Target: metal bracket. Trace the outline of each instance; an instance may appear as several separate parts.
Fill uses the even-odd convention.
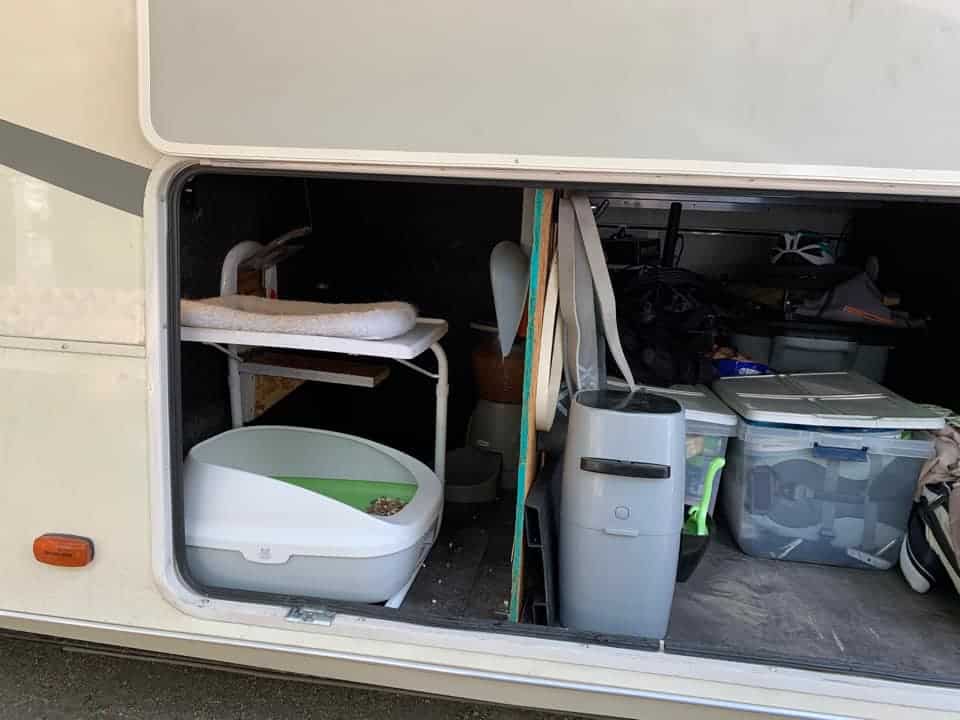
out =
[[[238,362],[243,362],[242,357],[236,352],[218,343],[212,342],[204,342],[203,344],[209,347],[211,347],[223,353],[232,359]]]
[[[336,613],[323,608],[307,607],[292,607],[286,617],[287,622],[326,626],[331,626],[336,616]]]

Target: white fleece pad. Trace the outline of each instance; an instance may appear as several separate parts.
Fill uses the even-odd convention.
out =
[[[257,296],[230,295],[199,300],[181,300],[181,322],[184,326],[230,330],[268,332],[375,340],[388,339],[403,335],[416,326],[417,311],[412,305],[402,302],[386,302],[359,304],[330,304],[261,298]]]

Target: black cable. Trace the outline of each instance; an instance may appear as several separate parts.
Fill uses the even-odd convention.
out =
[[[682,209],[682,204],[678,202],[673,202],[670,207],[667,224],[663,240],[663,244],[661,250],[661,260],[660,265],[663,267],[673,267],[676,248],[676,242],[679,231],[679,226]]]

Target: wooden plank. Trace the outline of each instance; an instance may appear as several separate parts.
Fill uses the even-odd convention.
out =
[[[512,560],[511,594],[509,620],[518,623],[523,603],[524,557],[523,548],[524,522],[524,505],[527,492],[536,479],[537,459],[535,413],[536,406],[537,360],[540,350],[547,278],[553,246],[553,212],[555,200],[555,190],[538,189],[533,204],[533,226],[530,271],[530,289],[528,301],[523,400],[523,413],[521,425],[520,451]]]
[[[241,373],[287,378],[371,388],[376,386],[390,375],[390,366],[347,358],[311,353],[292,352],[277,350],[258,350],[246,354],[240,369]]]
[[[249,422],[258,417],[287,397],[302,385],[305,381],[286,377],[278,377],[256,376],[254,380],[254,404],[252,417],[244,417],[244,422]]]

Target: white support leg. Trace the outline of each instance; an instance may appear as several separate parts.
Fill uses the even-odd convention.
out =
[[[435,457],[434,468],[436,476],[444,486],[445,478],[446,435],[447,431],[447,409],[449,390],[449,374],[447,357],[439,343],[434,343],[430,348],[436,357],[438,365],[436,391]]]
[[[436,395],[435,457],[434,464],[435,473],[440,482],[442,493],[445,488],[445,466],[447,423],[447,409],[449,390],[449,373],[447,357],[439,343],[435,343],[430,347],[436,357],[438,366],[437,374]],[[441,507],[433,537],[434,543],[439,535],[443,517],[444,504],[443,495],[441,495]]]
[[[386,601],[385,607],[393,609],[400,608],[417,577],[431,548],[433,543],[424,544],[411,577],[405,585],[393,596]]]
[[[231,355],[228,359],[228,383],[230,403],[231,419],[234,428],[239,428],[243,426],[243,398],[241,388],[240,361]]]

